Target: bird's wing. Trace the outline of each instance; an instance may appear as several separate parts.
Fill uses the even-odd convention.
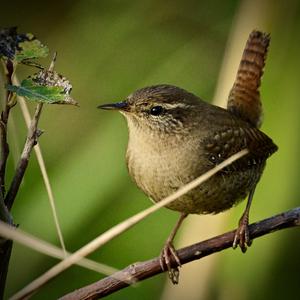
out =
[[[250,127],[226,127],[226,126],[204,138],[201,143],[208,161],[210,165],[216,165],[223,161],[232,155],[243,149],[247,148],[249,150],[249,154],[232,165],[235,169],[248,168],[255,164],[262,164],[271,155],[277,150],[277,146],[273,143],[272,139],[258,129]]]

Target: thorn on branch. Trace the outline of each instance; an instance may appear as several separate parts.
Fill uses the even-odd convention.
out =
[[[34,141],[34,145],[32,146],[35,146],[38,142],[39,137],[44,133],[44,131],[37,128],[35,132]]]

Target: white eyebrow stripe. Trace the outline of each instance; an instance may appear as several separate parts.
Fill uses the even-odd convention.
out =
[[[168,109],[181,108],[188,108],[192,106],[184,103],[164,103],[163,106]]]

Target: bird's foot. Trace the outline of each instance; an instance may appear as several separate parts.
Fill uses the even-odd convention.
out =
[[[181,267],[181,263],[179,258],[173,245],[172,242],[167,241],[167,242],[161,252],[160,257],[160,265],[162,270],[166,272],[165,266],[167,267],[168,273],[170,279],[173,284],[178,284],[179,280],[179,267]],[[171,261],[173,258],[177,265],[176,267],[172,267],[171,265]]]
[[[239,226],[235,234],[233,243],[233,247],[234,249],[238,247],[236,246],[239,246],[242,252],[245,253],[247,249],[247,247],[250,247],[252,243],[252,242],[250,239],[248,226],[249,224],[249,219],[247,214],[243,214],[243,215],[239,221]]]

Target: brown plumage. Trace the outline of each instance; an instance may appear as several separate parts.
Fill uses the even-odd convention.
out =
[[[227,109],[241,118],[251,123],[255,127],[259,128],[262,122],[262,107],[260,97],[259,89],[264,68],[267,53],[270,41],[270,35],[259,31],[253,31],[249,36],[242,57],[234,84],[229,94]]]
[[[168,85],[157,85],[139,90],[128,97],[126,109],[121,111],[128,121],[129,139],[127,153],[127,163],[130,175],[141,189],[154,201],[159,201],[237,152],[245,148],[249,148],[250,154],[218,174],[203,184],[172,203],[167,207],[187,214],[192,213],[217,213],[229,208],[242,199],[254,188],[259,179],[264,167],[266,158],[277,149],[270,138],[249,123],[237,117],[227,110],[211,105],[182,89]],[[161,107],[163,111],[157,116],[151,116],[152,107]]]

